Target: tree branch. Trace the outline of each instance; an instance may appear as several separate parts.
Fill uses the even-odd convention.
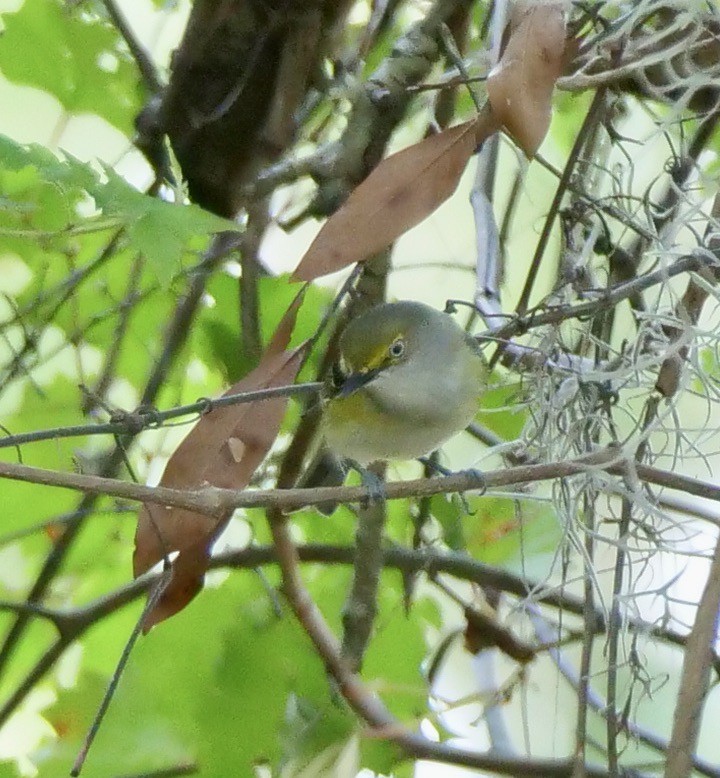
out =
[[[704,591],[699,603],[694,623],[687,641],[677,703],[675,707],[674,720],[665,772],[666,778],[688,778],[692,775],[694,753],[702,721],[702,711],[708,694],[714,645],[718,634],[718,619],[720,615],[720,537],[718,537],[713,560]]]
[[[531,596],[532,601],[579,615],[585,614],[585,602],[567,593],[563,587],[551,587],[541,582],[527,580],[505,570],[476,561],[464,554],[426,549],[415,550],[399,547],[389,547],[382,550],[383,567],[399,569],[407,574],[425,573],[430,579],[441,573],[527,599]],[[55,625],[60,633],[58,638],[43,655],[0,709],[0,727],[61,656],[65,649],[99,621],[138,599],[156,583],[159,575],[147,574],[84,606],[72,609],[51,609],[26,603],[0,602],[0,610],[46,619]],[[277,562],[277,551],[271,546],[252,546],[225,552],[212,557],[209,568],[252,569]],[[308,544],[294,548],[301,562],[352,565],[355,558],[355,549],[350,546]],[[668,643],[682,647],[686,645],[687,637],[669,629],[628,618],[628,624],[640,632],[648,633]],[[599,633],[606,629],[604,614],[597,609],[592,625],[586,617],[586,625]],[[720,659],[714,653],[712,662],[720,675]]]
[[[163,89],[164,85],[148,52],[138,40],[117,4],[114,0],[102,0],[107,12],[126,43],[137,65],[145,85],[152,94],[157,94]]]
[[[219,516],[231,509],[265,507],[276,507],[283,510],[292,510],[313,505],[360,502],[371,496],[365,486],[352,486],[255,490],[236,490],[210,486],[194,490],[184,490],[158,486],[153,487],[104,477],[54,471],[0,461],[0,478],[4,478],[85,492],[89,494],[102,494],[137,501],[188,509],[212,517]],[[620,449],[607,448],[575,459],[560,462],[509,467],[479,475],[471,471],[437,478],[391,482],[386,485],[386,497],[391,500],[489,489],[569,477],[591,471],[613,475],[625,475],[626,461]],[[635,472],[642,481],[720,502],[720,485],[646,465],[632,463]],[[702,519],[720,527],[720,518],[708,514]]]
[[[187,291],[177,304],[165,332],[162,348],[145,383],[141,398],[141,405],[152,405],[166,378],[173,363],[190,332],[190,326],[201,300],[207,280],[224,256],[224,243],[221,236],[217,236],[190,277]],[[83,495],[77,508],[75,521],[68,523],[64,532],[54,544],[34,582],[27,597],[28,602],[35,602],[41,599],[80,533],[87,515],[95,502],[97,492],[90,492]],[[21,638],[29,619],[28,615],[20,613],[8,631],[0,649],[0,674],[5,670],[11,655]],[[114,475],[124,460],[126,448],[134,436],[131,431],[119,441],[101,461],[100,470],[106,477]],[[104,480],[113,481],[112,477]],[[111,244],[116,240],[114,235]]]
[[[146,429],[154,429],[160,427],[166,421],[194,414],[204,415],[219,407],[287,396],[298,396],[319,392],[323,385],[321,382],[309,382],[229,395],[213,399],[204,397],[193,403],[168,409],[164,411],[158,411],[153,408],[142,406],[131,412],[119,411],[113,415],[109,422],[94,424],[78,425],[40,430],[0,438],[0,448],[12,447],[31,442],[92,435],[107,434],[121,435],[126,434],[136,434]]]
[[[297,618],[309,636],[344,697],[356,713],[376,730],[377,736],[393,741],[410,757],[472,767],[520,778],[524,776],[572,776],[575,760],[559,760],[505,757],[491,753],[478,754],[441,743],[433,742],[410,730],[392,716],[378,697],[372,695],[356,674],[352,672],[341,653],[341,647],[304,585],[299,572],[299,556],[290,536],[289,528],[280,511],[275,508],[268,511],[268,518],[283,579],[283,591]],[[604,769],[586,766],[585,775],[589,778],[599,778],[609,775]]]

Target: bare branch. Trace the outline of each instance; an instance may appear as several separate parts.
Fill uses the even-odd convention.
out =
[[[117,411],[109,422],[47,429],[7,436],[0,439],[0,448],[12,447],[27,443],[73,437],[104,434],[123,435],[136,434],[146,429],[154,429],[162,426],[164,422],[174,419],[195,414],[203,415],[210,412],[215,408],[285,396],[297,396],[315,393],[321,390],[323,384],[319,382],[311,382],[229,395],[213,399],[204,398],[192,403],[162,411],[158,411],[152,407],[142,406],[131,412]]]
[[[687,641],[677,703],[675,709],[673,728],[665,771],[666,778],[688,778],[692,774],[694,753],[702,721],[701,715],[709,690],[713,648],[717,638],[718,618],[720,611],[720,538],[718,538],[714,556],[705,587],[699,603],[693,627]]]
[[[318,653],[335,680],[342,694],[356,713],[376,730],[377,735],[395,742],[408,756],[487,770],[520,778],[524,776],[572,776],[575,760],[559,760],[506,757],[490,753],[479,754],[430,740],[409,730],[390,714],[378,697],[373,696],[357,675],[353,673],[341,654],[341,648],[303,583],[299,571],[299,557],[282,514],[275,508],[267,513],[283,578],[283,591],[295,614],[313,642]],[[609,775],[604,769],[586,766],[585,775],[590,778]]]
[[[138,66],[140,72],[147,88],[153,94],[159,93],[164,86],[150,55],[134,34],[124,15],[114,0],[103,0],[104,5],[110,17],[127,44],[130,51]]]
[[[0,462],[0,478],[4,478],[85,492],[89,494],[103,494],[137,501],[189,509],[208,516],[218,516],[231,509],[273,506],[285,511],[313,505],[342,502],[360,502],[368,499],[368,489],[364,486],[353,486],[254,490],[236,490],[214,487],[186,490],[147,486],[104,477],[54,471],[11,463]],[[471,471],[437,478],[391,482],[386,485],[386,497],[390,500],[504,487],[552,479],[566,478],[590,471],[622,476],[626,471],[625,461],[619,449],[608,448],[575,459],[557,463],[525,465],[487,472],[481,476]],[[633,465],[636,474],[643,481],[720,502],[720,485],[639,463]],[[720,519],[709,515],[702,517],[710,523],[720,527]]]

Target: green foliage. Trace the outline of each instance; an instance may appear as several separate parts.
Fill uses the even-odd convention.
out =
[[[14,763],[4,761],[0,763],[0,778],[20,778],[20,774],[17,769]]]
[[[182,257],[187,250],[200,249],[206,244],[208,233],[237,228],[233,223],[213,215],[194,205],[176,205],[139,192],[109,167],[105,167],[102,175],[91,166],[67,155],[62,160],[40,145],[24,146],[4,136],[0,136],[0,159],[5,181],[0,195],[8,201],[0,225],[0,236],[47,241],[53,235],[37,235],[37,231],[51,231],[59,233],[57,237],[66,242],[68,237],[89,232],[122,228],[132,247],[146,258],[163,284],[167,286],[174,275],[180,270]],[[92,198],[95,206],[105,219],[84,219],[80,228],[77,205],[88,197]]]
[[[586,115],[592,99],[592,92],[580,93],[561,92],[556,96],[554,117],[550,129],[550,135],[563,153],[569,153],[577,137],[578,131]]]
[[[699,349],[698,355],[700,360],[701,374],[704,379],[709,380],[717,381],[720,376],[720,362],[718,359],[718,354],[715,349],[707,348]],[[702,393],[704,388],[703,383],[700,377],[695,377],[693,383],[693,387],[697,392]]]
[[[91,777],[156,769],[181,762],[198,761],[202,775],[250,774],[250,766],[261,762],[302,764],[333,744],[343,743],[355,729],[354,717],[338,701],[321,663],[303,630],[283,606],[279,610],[255,571],[235,572],[219,589],[207,589],[192,606],[139,641],[83,773]],[[419,602],[408,617],[402,614],[400,576],[389,574],[382,579],[378,633],[367,658],[367,675],[381,683],[380,692],[397,714],[407,720],[423,714],[426,690],[418,668],[425,654],[423,626],[437,621],[437,610],[428,602]],[[106,673],[85,668],[73,688],[60,691],[58,702],[45,714],[59,736],[55,744],[45,744],[38,759],[43,778],[67,773],[108,681]],[[310,590],[333,618],[344,597],[348,574],[316,568],[307,574]],[[371,741],[367,746],[368,765],[383,770],[395,759],[394,751]]]
[[[76,388],[67,378],[59,377],[39,391],[28,391],[21,409],[16,413],[3,419],[5,428],[15,434],[32,430],[49,428],[76,423],[78,414]],[[67,511],[75,504],[76,499],[72,492],[52,490],[17,481],[5,481],[3,485],[3,494],[7,502],[3,511],[3,528],[6,533],[26,528],[38,521],[37,517]],[[72,470],[75,442],[68,440],[46,441],[23,448],[23,460],[25,464],[57,470]],[[0,450],[0,457],[6,461],[17,461],[17,452],[12,447]],[[28,505],[33,505],[33,511],[28,511]]]
[[[239,773],[258,761],[277,765],[280,760],[310,757],[326,746],[346,737],[352,726],[352,719],[342,707],[335,704],[323,667],[302,630],[287,612],[278,617],[256,577],[248,579],[251,589],[244,592],[243,603],[233,625],[226,627],[219,661],[214,674],[215,683],[206,687],[197,700],[207,719],[207,728],[199,753],[200,762],[209,775],[220,775],[224,765],[234,765]],[[236,736],[238,730],[243,733],[241,739]]]
[[[140,97],[135,69],[116,29],[107,22],[91,14],[81,5],[64,3],[59,0],[26,0],[18,11],[2,15],[5,29],[0,40],[0,69],[6,78],[20,84],[36,87],[55,96],[70,114],[97,113],[128,136],[132,131],[132,118],[140,107]]]
[[[167,328],[214,233],[241,228],[192,205],[172,204],[137,190],[104,161],[88,161],[0,135],[0,271],[15,277],[0,300],[0,398],[5,432],[11,434],[90,422],[85,388],[112,412],[115,407],[131,410],[147,386],[159,383],[153,402],[161,408],[211,395],[255,368],[254,358],[240,353],[237,267],[219,267],[208,280],[198,312],[178,337],[183,346],[163,365]],[[381,737],[371,736],[339,697],[306,633],[278,594],[279,573],[272,567],[210,574],[208,586],[189,607],[139,640],[82,773],[86,778],[141,774],[196,762],[202,776],[251,775],[255,765],[268,764],[275,774],[305,768],[308,776],[323,757],[327,766],[349,744],[359,743],[361,766],[402,778],[412,773],[396,748]],[[143,91],[135,63],[99,3],[64,3],[59,0],[26,0],[19,10],[4,15],[0,49],[0,72],[10,81],[42,90],[58,99],[65,119],[92,112],[130,138]],[[421,670],[430,637],[443,628],[440,607],[421,589],[410,598],[400,571],[382,572],[373,635],[362,667],[368,686],[402,722],[415,730],[428,712],[428,687]],[[80,748],[125,643],[142,609],[139,601],[105,618],[81,636],[76,676],[68,666],[50,671],[42,682],[58,699],[43,713],[56,732],[31,756],[42,778],[66,775]],[[439,547],[514,568],[521,558],[555,548],[559,532],[552,510],[535,501],[483,496],[468,498],[436,496],[426,505]],[[43,601],[48,607],[73,608],[92,604],[129,584],[135,520],[127,504],[99,498]],[[80,504],[78,494],[20,482],[3,481],[3,538],[28,533],[11,546],[7,558],[22,562],[1,580],[2,599],[21,600],[63,531],[62,517]],[[3,450],[1,459],[59,471],[100,472],[111,437],[57,439]],[[335,635],[342,634],[342,615],[353,573],[349,564],[303,565],[303,580]],[[357,517],[351,506],[342,508],[329,518],[309,509],[289,517],[297,541],[353,547]],[[482,422],[506,440],[519,434],[525,417],[514,409],[519,387],[496,385],[483,398]],[[36,619],[20,644],[1,689],[7,697],[58,634],[51,622]],[[268,341],[300,287],[283,275],[258,281],[262,341]],[[119,477],[145,479],[157,450],[168,456],[181,434],[168,425],[131,447]],[[292,346],[314,337],[331,301],[330,290],[308,287],[292,338]],[[410,501],[389,502],[384,542],[410,547],[419,506]],[[411,18],[398,17],[366,57],[367,73],[380,65]],[[336,101],[319,101],[305,127],[305,138],[335,130]],[[252,543],[271,541],[264,510],[246,512]],[[314,380],[328,333],[317,344],[300,377]],[[282,432],[292,432],[299,418],[300,403],[292,402]],[[270,483],[277,458],[271,455],[262,483]],[[0,778],[16,776],[15,767],[0,762]],[[459,93],[468,114],[475,111],[463,89]],[[10,628],[14,615],[0,614],[3,630]],[[347,35],[358,36],[365,25],[356,24]],[[411,111],[427,110],[418,99]]]
[[[471,500],[471,513],[465,524],[468,551],[472,557],[487,563],[505,566],[518,570],[523,569],[527,560],[542,554],[554,552],[560,543],[562,534],[554,509],[549,505],[532,499],[520,500],[489,496]]]
[[[238,349],[237,328],[235,324],[239,319],[238,279],[228,272],[218,272],[210,280],[207,286],[207,294],[212,304],[204,308],[198,318],[192,337],[192,347],[210,366],[219,370],[230,385],[248,373],[256,364]],[[300,289],[299,285],[290,283],[287,275],[262,277],[259,281],[259,304],[261,312],[261,333],[265,342],[270,339],[282,316]],[[325,308],[333,299],[327,290],[310,287],[306,290],[303,304],[298,315],[290,346],[296,346],[315,335]],[[317,360],[313,361],[308,380],[314,380]]]
[[[131,243],[152,262],[160,280],[166,282],[178,268],[183,252],[193,246],[193,238],[210,233],[238,229],[233,222],[220,218],[194,205],[179,206],[138,192],[110,168],[106,168],[107,181],[88,189],[98,206],[105,215],[117,215],[125,226]]]
[[[453,550],[468,552],[471,557],[487,563],[527,572],[528,560],[553,552],[561,542],[562,532],[554,510],[551,505],[532,499],[518,500],[488,495],[466,498],[464,502],[457,496],[435,495],[431,501],[431,513],[440,525],[444,542]]]
[[[520,435],[527,419],[526,415],[519,403],[522,397],[522,386],[518,383],[491,384],[481,399],[481,410],[478,418],[487,427],[505,440],[514,440]]]

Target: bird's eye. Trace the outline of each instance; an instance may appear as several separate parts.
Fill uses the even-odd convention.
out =
[[[397,359],[403,355],[405,351],[405,342],[401,339],[396,339],[390,346],[388,350],[390,356]]]

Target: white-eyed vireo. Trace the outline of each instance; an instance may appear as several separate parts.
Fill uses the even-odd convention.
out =
[[[340,339],[338,356],[324,397],[320,427],[325,446],[335,457],[363,467],[379,460],[418,458],[435,450],[469,423],[477,412],[479,396],[486,387],[487,367],[476,340],[462,329],[451,316],[418,302],[403,301],[378,305],[349,322]],[[322,473],[308,474],[304,485],[337,482],[327,471],[326,461]]]

